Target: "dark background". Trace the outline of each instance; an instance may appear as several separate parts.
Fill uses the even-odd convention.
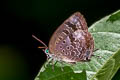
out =
[[[0,22],[0,61],[0,80],[33,80],[37,74],[39,70],[42,65],[46,60],[46,55],[40,49],[36,48],[41,45],[42,46],[41,44],[32,38],[32,42],[31,39],[31,35],[33,34],[35,35],[47,44],[49,43],[49,40],[52,34],[61,23],[72,14],[77,11],[80,11],[84,16],[85,17],[88,24],[88,27],[96,21],[111,13],[115,12],[116,10],[120,9],[119,5],[117,0],[112,0],[114,1],[108,0],[31,0],[4,0],[2,4],[1,11],[0,13],[2,13],[0,16],[1,21]],[[119,70],[113,80],[120,80],[118,78],[120,74],[120,70]]]

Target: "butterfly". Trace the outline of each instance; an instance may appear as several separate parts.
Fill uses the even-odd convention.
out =
[[[44,45],[44,47],[39,47],[37,48],[42,48],[42,49],[45,53],[47,55],[47,59],[51,59],[50,58],[57,61],[62,61],[68,63],[73,63],[86,61],[90,61],[92,54],[93,56],[94,46],[94,40],[92,36],[88,31],[88,29],[86,21],[82,14],[80,12],[76,12],[63,22],[57,29],[53,34],[49,42],[49,45],[48,46],[43,42],[35,36],[33,34],[32,37],[34,38]]]

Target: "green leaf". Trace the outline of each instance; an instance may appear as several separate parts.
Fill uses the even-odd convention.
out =
[[[111,80],[112,78],[120,67],[120,50],[116,52],[106,63],[97,73],[97,75],[96,73],[92,80],[97,80],[95,79],[100,80]]]
[[[86,72],[84,69],[82,73],[74,73],[73,70],[69,67],[68,66],[64,67],[64,72],[63,70],[62,72],[60,67],[55,67],[55,69],[54,71],[51,67],[53,66],[49,65],[49,67],[47,67],[45,71],[40,73],[40,75],[38,76],[39,77],[34,80],[86,80]],[[81,78],[81,79],[78,78],[82,77]],[[71,75],[72,75],[72,76],[71,77]]]
[[[49,64],[49,61],[46,62],[41,69],[39,73],[36,77],[35,80],[111,80],[112,78],[120,67],[120,10],[118,10],[118,11],[114,13],[109,15],[93,24],[89,29],[89,33],[90,31],[92,35],[93,35],[95,43],[95,48],[100,50],[95,51],[94,54],[95,56],[92,57],[90,62],[78,62],[77,64],[73,65],[66,63],[60,64],[62,63],[58,62],[54,65],[54,70],[52,70],[52,64]],[[61,70],[61,68],[62,66],[64,71]],[[96,56],[100,56],[101,58],[96,57]]]
[[[119,10],[116,14],[112,14],[112,17],[111,15],[107,21],[109,21],[113,22],[117,20],[120,20],[120,13]]]

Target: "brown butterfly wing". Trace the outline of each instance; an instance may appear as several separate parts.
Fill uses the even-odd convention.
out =
[[[64,21],[62,25],[61,24],[59,28],[58,26],[58,28],[54,33],[50,40],[49,45],[49,49],[50,53],[55,55],[55,57],[63,61],[68,62],[84,61],[90,59],[92,53],[94,48],[94,43],[93,39],[91,35],[88,31],[87,24],[83,16],[78,12],[75,13],[66,20]]]

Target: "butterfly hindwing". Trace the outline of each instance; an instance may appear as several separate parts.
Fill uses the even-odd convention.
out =
[[[55,55],[58,58],[66,62],[70,62],[81,61],[87,60],[88,57],[88,59],[90,58],[94,48],[94,44],[93,39],[91,35],[88,31],[87,24],[83,16],[78,12],[75,13],[66,20],[64,21],[62,25],[61,24],[59,28],[58,26],[58,28],[54,33],[51,38],[49,44],[49,49],[50,53]]]

